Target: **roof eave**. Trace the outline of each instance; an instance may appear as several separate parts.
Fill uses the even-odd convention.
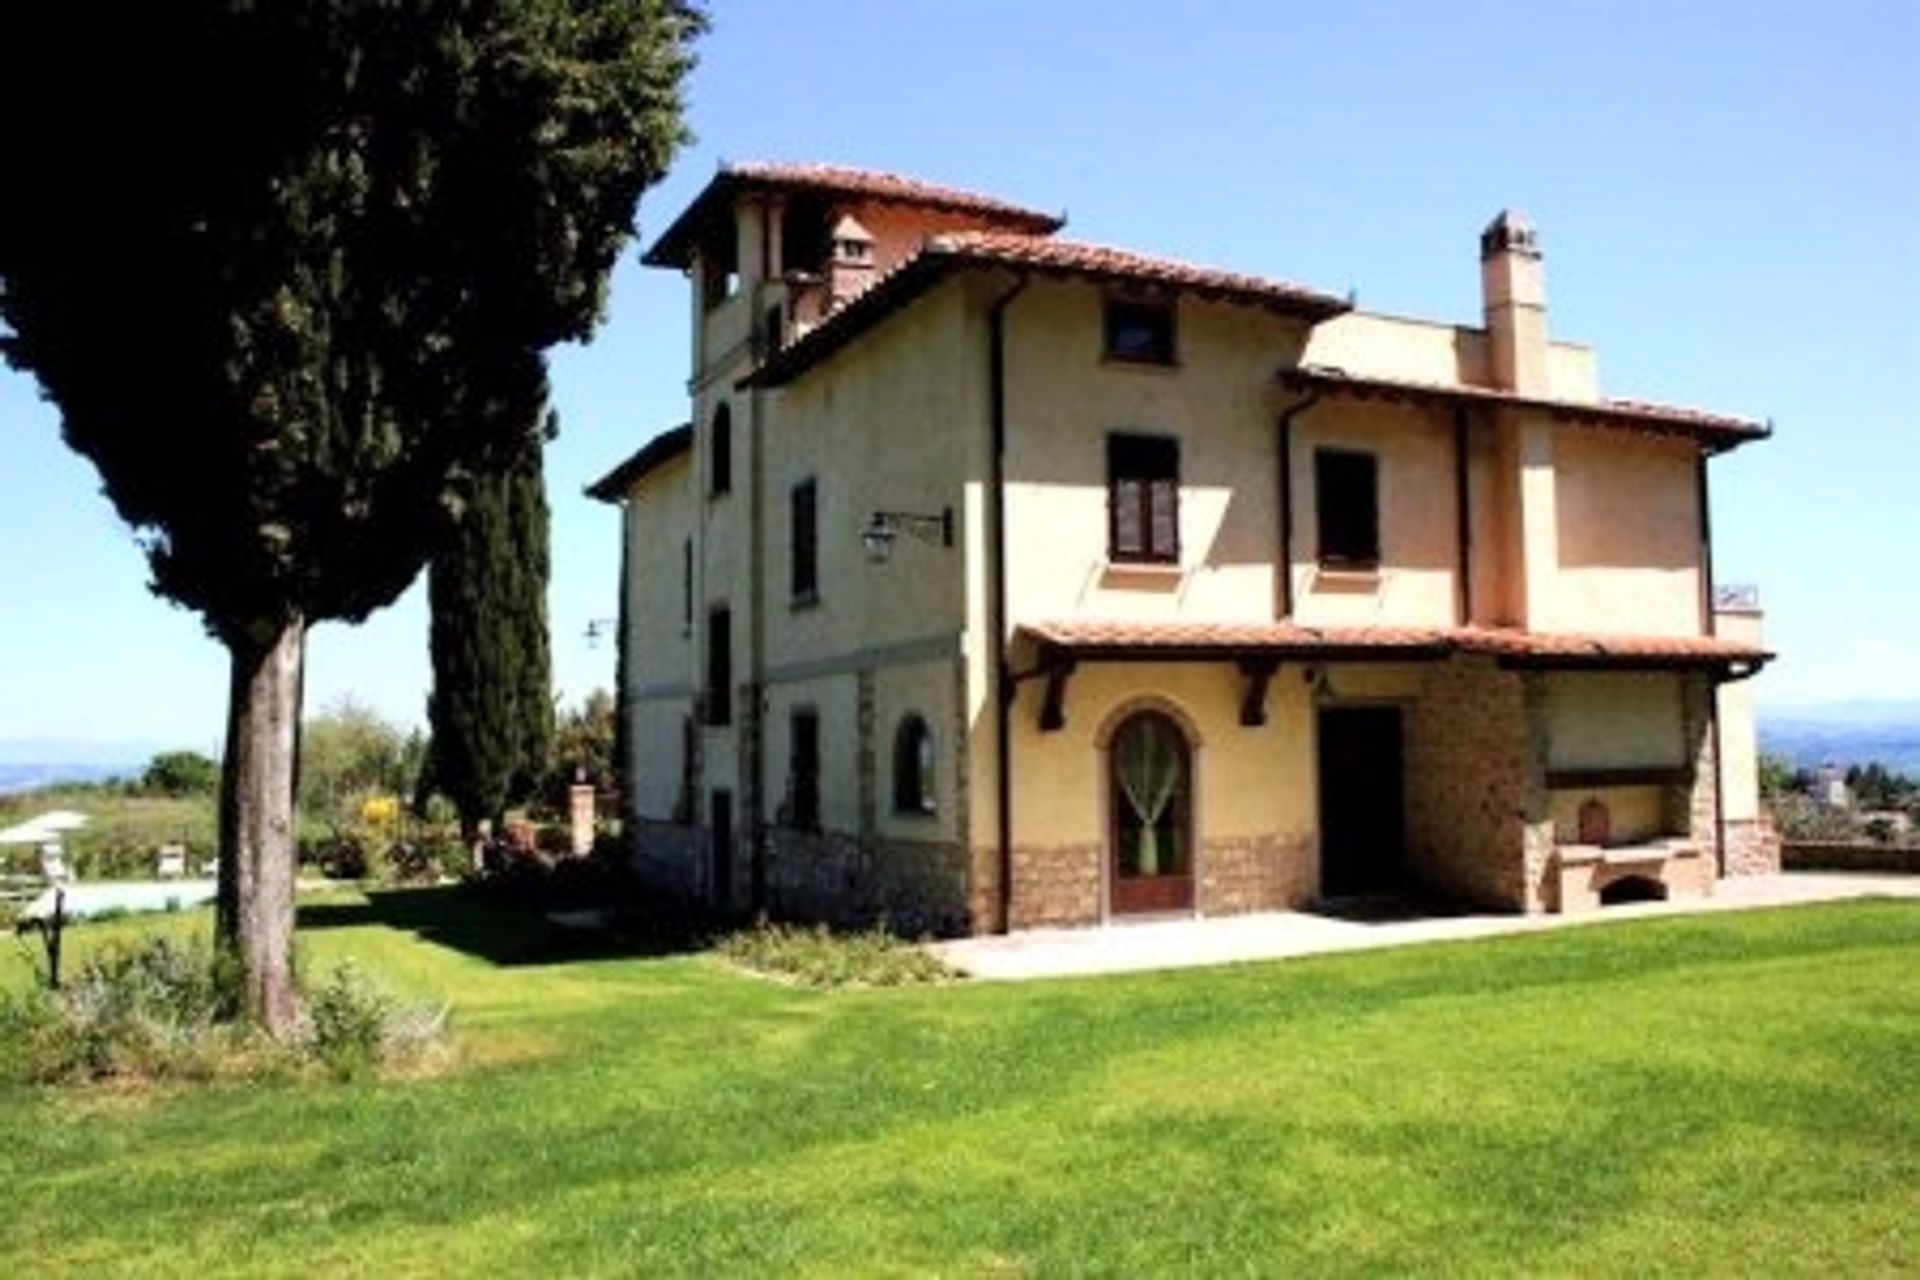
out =
[[[1277,379],[1291,389],[1311,389],[1356,397],[1422,401],[1466,407],[1508,407],[1547,413],[1566,421],[1696,439],[1714,453],[1724,452],[1747,442],[1769,438],[1772,426],[1733,418],[1691,418],[1648,410],[1629,404],[1571,401],[1506,392],[1494,388],[1430,386],[1350,374],[1342,370],[1300,366],[1280,369]]]
[[[1058,264],[1011,261],[993,255],[946,248],[933,243],[849,304],[848,308],[822,324],[817,343],[810,335],[784,349],[736,384],[740,389],[781,387],[826,359],[930,287],[954,268],[1111,283],[1133,280],[1125,272],[1092,270]],[[1237,305],[1255,307],[1314,324],[1350,311],[1351,305],[1344,300],[1305,291],[1287,296],[1177,282],[1154,282],[1160,288]]]
[[[585,495],[596,500],[616,505],[624,501],[636,483],[660,467],[691,450],[692,430],[690,422],[663,431],[601,477],[582,488]]]

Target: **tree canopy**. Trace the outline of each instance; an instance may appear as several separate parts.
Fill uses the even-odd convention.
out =
[[[292,773],[305,626],[320,619],[358,620],[395,597],[419,572],[475,476],[497,469],[546,399],[545,347],[590,334],[638,202],[682,141],[680,86],[705,17],[689,0],[183,0],[171,4],[9,6],[0,20],[0,117],[8,139],[8,189],[0,210],[0,350],[59,407],[65,441],[96,464],[111,502],[146,546],[155,591],[199,612],[234,660],[222,803],[220,931],[240,962],[253,1015],[277,1031],[291,1029]]]
[[[196,795],[211,795],[218,788],[220,772],[218,763],[200,753],[188,750],[161,752],[151,758],[140,781],[140,789],[145,792],[172,797]]]

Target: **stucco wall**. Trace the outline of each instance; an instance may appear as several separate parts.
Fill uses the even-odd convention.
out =
[[[1683,677],[1669,672],[1558,672],[1544,677],[1550,769],[1593,769],[1635,767],[1683,767],[1691,762],[1683,717]]]
[[[1718,691],[1721,785],[1723,789],[1723,816],[1727,822],[1752,822],[1760,816],[1760,807],[1757,764],[1758,746],[1754,696],[1754,678],[1723,684]],[[1763,642],[1761,615],[1756,611],[1723,611],[1716,617],[1716,631],[1722,638],[1757,645]]]
[[[766,411],[779,425],[762,440],[766,478],[760,500],[767,560],[762,589],[767,663],[776,666],[937,637],[956,638],[966,623],[964,586],[969,452],[987,428],[973,413],[973,390],[965,380],[974,363],[958,357],[968,346],[962,291],[946,287],[923,297],[866,337],[788,387],[770,393]],[[793,486],[811,478],[817,487],[818,599],[796,605],[790,587],[790,514]],[[937,515],[946,507],[955,510],[955,546],[948,548],[899,532],[885,564],[870,563],[860,536],[872,513],[883,510]]]
[[[1656,785],[1633,785],[1554,789],[1549,795],[1556,843],[1580,843],[1579,813],[1590,799],[1606,805],[1610,823],[1609,843],[1632,843],[1672,834],[1664,789]]]
[[[1488,332],[1481,328],[1368,311],[1355,311],[1315,326],[1302,362],[1342,369],[1352,374],[1445,385],[1455,383],[1492,386]],[[1555,341],[1547,345],[1545,366],[1549,394],[1561,398],[1590,401],[1598,399],[1596,361],[1592,349],[1580,344]]]
[[[1617,431],[1562,427],[1554,435],[1554,470],[1558,562],[1550,601],[1533,615],[1532,626],[1544,630],[1697,636],[1704,628],[1695,447],[1688,442],[1659,439]]]
[[[1109,787],[1104,737],[1132,710],[1154,707],[1190,727],[1197,906],[1201,914],[1301,905],[1318,891],[1315,755],[1309,690],[1297,670],[1275,679],[1268,693],[1268,724],[1251,728],[1238,724],[1241,679],[1231,664],[1086,664],[1073,676],[1065,703],[1066,727],[1045,733],[1036,725],[1044,693],[1039,681],[1025,684],[1013,711],[1014,914],[1017,923],[1091,923],[1105,914]]]
[[[1182,299],[1176,313],[1177,364],[1167,367],[1110,362],[1102,358],[1102,291],[1090,285],[1035,282],[1009,310],[1007,502],[1010,613],[1016,622],[1069,616],[1257,621],[1275,616],[1278,475],[1273,374],[1301,339],[1301,326],[1263,312]],[[1180,440],[1179,566],[1167,568],[1108,565],[1107,437],[1115,431],[1170,436]]]
[[[1451,417],[1429,409],[1403,405],[1329,401],[1300,414],[1292,433],[1292,541],[1295,618],[1308,625],[1454,625],[1458,616],[1456,569],[1458,559],[1455,442]],[[1328,447],[1367,451],[1376,457],[1381,566],[1372,574],[1322,570],[1319,562],[1315,452]]]
[[[626,568],[625,593],[626,712],[631,745],[626,793],[637,817],[671,819],[680,795],[682,774],[682,717],[691,711],[697,683],[694,632],[683,624],[682,591],[684,545],[692,532],[696,503],[693,459],[689,453],[659,466],[635,485],[621,513]]]

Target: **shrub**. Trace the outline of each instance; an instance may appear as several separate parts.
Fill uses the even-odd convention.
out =
[[[323,983],[309,995],[302,1045],[313,1059],[341,1079],[363,1076],[379,1065],[411,1059],[443,1040],[448,1015],[444,1006],[405,1005],[377,984],[350,960],[337,967]]]
[[[834,932],[823,925],[810,927],[770,923],[763,919],[753,927],[724,936],[716,947],[721,955],[749,969],[780,976],[813,988],[885,987],[945,982],[956,976],[952,970],[929,953],[879,927],[857,932]]]
[[[111,946],[81,967],[60,990],[0,996],[0,1076],[31,1083],[57,1083],[109,1079],[187,1079],[317,1067],[344,1078],[408,1059],[441,1042],[447,1025],[444,1008],[405,1006],[346,965],[308,995],[304,1032],[286,1046],[266,1040],[239,1021],[240,987],[233,967],[207,948],[159,938],[136,945]]]
[[[231,969],[204,950],[160,937],[139,946],[110,946],[74,972],[60,991],[17,997],[0,1010],[0,1035],[14,1043],[16,1072],[34,1082],[129,1076],[145,1077],[202,1076],[243,1037],[233,1020],[239,1006]]]

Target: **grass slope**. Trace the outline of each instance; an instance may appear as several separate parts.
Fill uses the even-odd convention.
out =
[[[304,941],[310,963],[352,954],[416,993],[455,1000],[467,1062],[433,1080],[64,1094],[0,1090],[0,1256],[36,1273],[780,1273],[1504,1272],[1913,1273],[1920,1257],[1920,904],[1859,904],[1662,921],[1220,970],[1055,983],[819,994],[747,977],[704,955],[548,962],[534,927],[468,895],[443,891],[347,900],[309,910]],[[0,982],[24,981],[22,963],[6,959]]]

